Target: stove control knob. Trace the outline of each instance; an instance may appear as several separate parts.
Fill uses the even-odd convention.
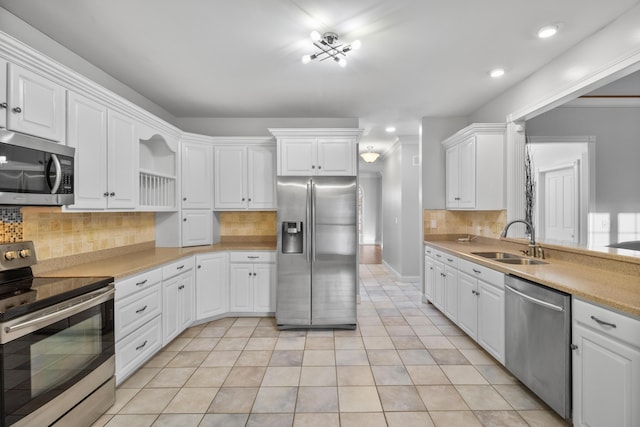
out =
[[[15,251],[9,251],[4,254],[4,258],[9,261],[10,261],[16,258],[17,256]]]
[[[20,258],[27,258],[31,256],[31,253],[29,249],[23,249],[19,251],[19,254]]]

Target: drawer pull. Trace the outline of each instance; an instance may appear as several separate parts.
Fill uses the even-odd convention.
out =
[[[181,265],[175,268],[178,270],[180,270],[184,268],[185,266],[186,265]]]
[[[248,259],[259,259],[259,256],[247,256]]]
[[[145,340],[142,344],[137,347],[136,346],[136,351],[138,351],[145,347],[147,343],[147,340]]]
[[[144,312],[147,308],[148,306],[146,305],[140,309],[136,310],[135,313],[138,314]]]
[[[609,326],[613,328],[617,328],[616,324],[611,323],[604,321],[601,320],[592,315],[590,318],[599,324],[605,326]]]
[[[447,258],[448,263],[449,262],[453,262],[454,260],[450,258]]]
[[[141,286],[147,283],[148,279],[146,279],[144,280],[136,283],[136,286]]]
[[[477,274],[481,274],[481,271],[476,269],[472,269],[473,272]]]
[[[436,254],[436,257],[441,258],[442,256],[440,254]]]

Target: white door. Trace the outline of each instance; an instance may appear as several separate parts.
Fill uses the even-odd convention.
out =
[[[425,268],[424,279],[425,283],[424,294],[428,301],[433,302],[434,298],[435,278],[435,273],[434,262],[430,256],[425,256]]]
[[[476,142],[475,137],[470,137],[459,145],[459,193],[458,208],[475,208],[476,196]]]
[[[444,312],[449,318],[455,322],[457,322],[458,314],[458,270],[445,264],[444,291]]]
[[[273,288],[275,287],[275,281],[272,280],[273,273],[275,270],[275,264],[266,263],[264,264],[254,264],[253,270],[254,302],[253,311],[260,313],[267,312],[275,312],[275,304]]]
[[[108,172],[107,176],[109,197],[108,198],[108,208],[124,209],[137,207],[137,200],[139,176],[139,143],[136,133],[136,124],[133,118],[108,109],[108,127],[107,138]]]
[[[459,295],[458,318],[458,326],[465,331],[468,335],[477,340],[478,309],[477,284],[477,279],[459,270],[458,275],[458,289]]]
[[[0,128],[6,128],[7,124],[8,107],[7,88],[7,72],[8,62],[0,58]]]
[[[353,140],[349,138],[319,138],[317,141],[317,162],[316,169],[318,175],[352,176],[356,175],[355,162],[355,158],[356,146]]]
[[[212,243],[212,237],[213,215],[212,211],[206,210],[182,210],[182,246],[185,247],[192,246],[207,245]]]
[[[444,264],[440,262],[434,261],[435,278],[434,283],[435,285],[433,303],[436,307],[442,311],[444,310],[445,286],[445,273]]]
[[[68,121],[68,145],[75,148],[75,172],[74,186],[75,204],[67,207],[70,209],[105,209],[107,205],[107,108],[103,105],[75,93],[69,92],[67,117]]]
[[[459,195],[459,148],[457,145],[446,150],[445,157],[446,179],[445,178],[446,192],[446,208],[458,208],[460,198]]]
[[[165,346],[174,338],[179,334],[179,296],[179,292],[178,288],[180,284],[180,279],[178,275],[173,278],[163,281],[162,285],[163,289],[163,309],[162,313],[163,333],[163,346]]]
[[[246,184],[246,146],[221,146],[215,148],[214,152],[215,162],[215,186],[214,203],[215,209],[246,209],[247,205]]]
[[[278,141],[278,152],[279,159],[278,170],[280,175],[287,176],[307,176],[316,174],[317,159],[316,158],[316,138],[283,138]]]
[[[8,105],[7,128],[13,130],[59,142],[65,141],[65,99],[66,89],[32,72],[14,64],[8,64]]]
[[[578,226],[578,212],[579,208],[578,201],[579,194],[577,168],[577,164],[548,171],[542,173],[544,178],[542,181],[544,186],[540,191],[542,197],[541,206],[543,213],[542,223],[544,232],[543,237],[548,240],[577,243],[579,239]]]
[[[213,183],[213,149],[211,145],[191,142],[183,142],[181,152],[181,173],[182,181],[181,185],[182,197],[182,203],[181,205],[183,209],[212,209]]]
[[[504,290],[491,285],[478,279],[478,287],[479,297],[478,308],[478,342],[494,357],[503,364],[505,357],[505,319],[504,315],[505,307],[505,301]]]
[[[225,251],[224,253],[215,253],[203,255],[198,255],[196,259],[196,314],[197,320],[201,320],[228,312],[228,304],[229,300],[228,289],[228,271],[229,267],[228,260],[228,255]]]
[[[230,273],[229,308],[230,312],[248,312],[253,311],[253,271],[252,264],[245,264],[238,263],[234,264],[230,264]]]
[[[191,325],[195,318],[195,293],[194,274],[193,270],[186,271],[188,272],[183,273],[178,276],[180,279],[178,288],[179,294],[179,331],[182,332]]]
[[[250,209],[276,209],[276,151],[275,147],[248,147],[247,152],[248,168],[247,172],[248,176],[248,205]]]

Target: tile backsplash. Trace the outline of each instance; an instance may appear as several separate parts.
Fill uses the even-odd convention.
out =
[[[220,234],[222,238],[232,236],[246,236],[275,237],[277,234],[276,221],[277,212],[273,211],[234,211],[232,212],[220,212]]]
[[[151,212],[111,212],[89,213],[63,213],[57,208],[24,207],[21,212],[22,220],[17,226],[22,234],[21,240],[33,240],[38,259],[43,260],[86,253],[136,244],[155,241],[155,214]],[[4,221],[4,213],[8,208],[1,209],[5,233],[2,237],[3,242],[10,241],[6,232],[7,226]]]
[[[490,211],[461,211],[439,210],[423,210],[423,230],[424,236],[432,234],[468,234],[494,238],[498,238],[503,228],[506,224],[506,210]],[[435,228],[431,228],[432,221],[435,221]]]

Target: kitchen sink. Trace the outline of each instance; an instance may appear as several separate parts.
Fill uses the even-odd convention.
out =
[[[524,259],[523,257],[509,253],[501,252],[472,252],[473,255],[477,255],[485,258],[496,259],[494,260],[505,259]]]
[[[495,261],[507,264],[522,265],[536,265],[547,264],[546,262],[534,259],[528,258],[523,258],[520,257],[516,258],[509,258],[495,259]]]

